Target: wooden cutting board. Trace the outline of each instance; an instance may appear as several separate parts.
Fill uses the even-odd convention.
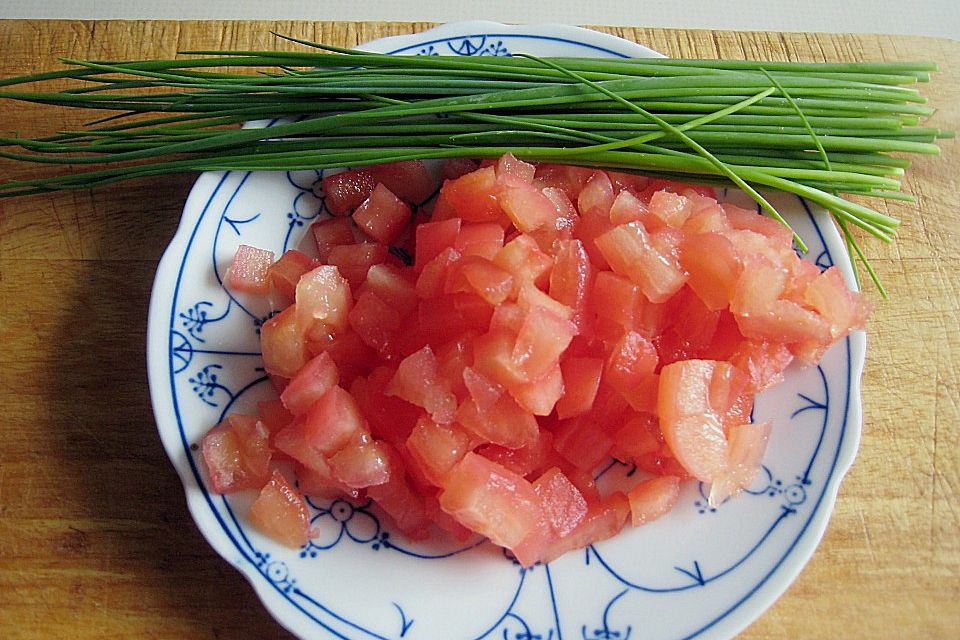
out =
[[[178,479],[161,448],[151,412],[145,370],[145,317],[155,265],[174,231],[192,176],[158,178],[114,188],[0,202],[0,638],[225,638],[233,640],[289,637],[267,614],[243,578],[212,552],[191,522]],[[955,638],[960,628],[960,534],[957,502],[960,485],[960,396],[957,357],[960,353],[960,154],[954,141],[944,141],[942,157],[916,160],[904,188],[919,198],[916,205],[891,203],[889,212],[904,219],[902,234],[892,247],[869,241],[865,246],[893,299],[878,304],[869,329],[868,360],[863,382],[865,418],[859,459],[844,482],[825,538],[801,576],[775,605],[742,635],[746,638]],[[105,59],[170,57],[180,48],[274,48],[269,30],[348,47],[383,36],[427,29],[429,24],[352,23],[0,21],[0,77],[54,68],[56,56]],[[960,42],[891,36],[725,32],[599,27],[672,56],[836,61],[926,59],[940,63],[941,71],[923,91],[939,109],[930,126],[960,129]],[[82,115],[15,103],[1,104],[0,134],[36,134],[78,125]],[[37,168],[0,160],[0,179],[38,175]]]

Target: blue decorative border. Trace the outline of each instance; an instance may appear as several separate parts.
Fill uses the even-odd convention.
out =
[[[189,365],[195,353],[253,356],[257,353],[196,349],[185,334],[176,328],[178,317],[189,335],[202,344],[202,327],[226,316],[234,304],[256,320],[256,316],[231,295],[223,315],[211,318],[207,313],[208,301],[201,301],[190,307],[195,315],[177,314],[178,302],[188,257],[202,223],[232,174],[228,172],[223,174],[204,204],[189,237],[178,271],[170,309],[168,368],[173,407],[180,435],[180,440],[190,468],[206,502],[220,526],[238,552],[289,603],[334,637],[351,640],[308,609],[307,605],[314,607],[337,623],[343,624],[367,637],[382,640],[389,639],[337,614],[300,589],[286,565],[257,550],[247,537],[226,499],[221,496],[214,497],[207,491],[185,431],[175,377]],[[518,584],[507,608],[493,625],[475,639],[479,640],[501,630],[504,640],[563,640],[561,619],[550,566],[518,570]],[[599,626],[583,624],[580,629],[583,640],[614,638],[626,640],[634,629],[629,626],[616,631],[609,626],[608,615],[612,607],[632,590],[655,592],[684,590],[702,586],[739,566],[757,549],[784,518],[797,512],[785,506],[770,528],[742,559],[721,573],[706,578],[696,560],[691,569],[675,568],[693,580],[690,584],[674,589],[647,588],[630,582],[619,575],[594,548],[587,550],[584,557],[588,565],[593,557],[612,576],[626,587],[607,603]],[[803,538],[826,496],[834,487],[837,464],[844,445],[853,387],[850,337],[845,339],[847,375],[841,429],[830,468],[808,518],[779,560],[751,589],[714,619],[683,637],[695,637],[713,628],[756,594],[780,568]],[[541,569],[544,573],[552,610],[554,627],[545,633],[536,633],[514,610],[529,573]],[[198,395],[211,406],[219,406],[209,400],[215,391],[223,390],[229,398],[221,413],[221,418],[241,394],[267,378],[261,376],[234,394],[211,376],[211,364],[195,375]],[[612,50],[567,39],[527,34],[485,34],[491,38],[526,38],[572,44],[611,55],[628,57]],[[228,199],[221,216],[216,234],[226,224],[239,233],[238,226],[253,220],[234,220],[226,217],[226,211],[249,177],[249,171],[241,178]],[[800,200],[825,249],[816,262],[822,266],[833,262],[819,226],[807,204]],[[460,36],[440,39],[396,49],[390,53],[399,53],[430,45],[463,40],[477,36]],[[399,604],[393,603],[399,616],[399,637],[404,637],[414,623]],[[823,403],[824,427],[803,479],[808,481],[809,473],[820,451],[827,422],[827,403]],[[311,218],[298,213],[295,204],[285,244],[285,248],[295,225]],[[822,407],[807,398],[812,404],[797,411]],[[829,392],[823,377],[825,392]]]

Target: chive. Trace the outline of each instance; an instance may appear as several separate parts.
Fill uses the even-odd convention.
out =
[[[893,238],[899,221],[842,196],[911,200],[899,187],[912,154],[938,154],[937,141],[955,134],[920,125],[934,111],[918,89],[937,68],[928,62],[842,64],[707,60],[428,56],[395,56],[345,49],[286,37],[311,49],[294,51],[203,51],[168,60],[62,60],[66,69],[0,80],[0,98],[105,112],[80,130],[55,132],[35,139],[0,138],[0,158],[77,166],[71,174],[0,183],[0,197],[20,196],[60,189],[81,189],[171,172],[217,169],[280,170],[358,166],[409,159],[494,158],[508,151],[524,160],[570,163],[644,173],[667,178],[736,185],[751,194],[770,215],[783,221],[757,189],[776,189],[795,193],[831,211],[853,256],[862,263],[884,296],[885,292],[852,235],[851,224],[887,242]],[[269,129],[235,128],[239,123],[287,118]],[[52,80],[76,83],[62,91],[33,90]]]

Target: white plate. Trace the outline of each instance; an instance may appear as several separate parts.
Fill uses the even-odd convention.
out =
[[[761,479],[743,496],[712,510],[696,484],[687,485],[676,508],[664,518],[547,565],[524,570],[487,544],[468,548],[439,544],[413,544],[390,532],[372,511],[340,501],[312,501],[312,510],[323,536],[301,551],[284,549],[254,531],[245,518],[251,496],[224,497],[211,493],[194,445],[228,411],[253,411],[255,401],[271,396],[259,355],[258,328],[269,311],[224,290],[219,283],[238,243],[245,242],[280,252],[299,243],[322,207],[318,171],[282,173],[203,173],[188,198],[180,226],[158,268],[149,314],[148,353],[150,386],[160,437],[185,486],[189,507],[201,531],[215,549],[247,577],[270,612],[283,626],[302,638],[438,640],[501,638],[508,640],[611,640],[733,636],[754,620],[786,589],[813,553],[828,522],[840,481],[855,457],[861,426],[859,382],[865,354],[865,336],[860,332],[834,346],[818,368],[791,368],[785,383],[757,399],[756,418],[776,421]],[[504,55],[513,52],[569,56],[657,56],[644,47],[604,34],[565,26],[513,26],[473,22],[449,24],[421,34],[384,39],[365,45],[368,50],[408,54]],[[807,257],[824,266],[837,263],[850,281],[852,271],[840,238],[826,216],[793,197],[774,197],[774,201],[811,248]]]

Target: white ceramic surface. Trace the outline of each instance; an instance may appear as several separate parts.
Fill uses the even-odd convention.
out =
[[[677,507],[662,519],[551,563],[525,570],[488,544],[463,548],[447,542],[412,543],[389,531],[373,508],[336,501],[311,500],[311,510],[321,536],[300,551],[280,547],[253,530],[244,517],[252,495],[224,497],[211,493],[195,444],[229,411],[252,411],[256,401],[272,395],[259,355],[258,329],[270,310],[224,289],[220,281],[239,242],[275,250],[299,246],[311,222],[322,213],[321,171],[281,173],[218,172],[202,174],[188,198],[179,229],[158,267],[149,316],[148,365],[153,404],[162,441],[185,486],[189,507],[200,530],[217,552],[247,577],[270,612],[283,626],[302,638],[403,639],[605,640],[730,637],[751,623],[785,590],[811,556],[826,527],[840,481],[856,456],[861,420],[859,383],[865,354],[865,337],[858,333],[836,345],[817,368],[791,368],[785,384],[758,397],[754,417],[776,422],[761,478],[740,498],[710,509],[698,484],[686,485]],[[449,24],[421,34],[386,39],[365,45],[366,49],[403,54],[503,55],[511,52],[579,56],[650,56],[651,50],[604,34],[563,26],[515,26],[476,22]],[[850,281],[852,272],[840,238],[826,216],[793,197],[773,196],[773,201],[810,246],[808,258],[823,266],[839,264]],[[629,471],[616,464],[605,472],[608,478]]]

